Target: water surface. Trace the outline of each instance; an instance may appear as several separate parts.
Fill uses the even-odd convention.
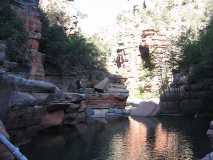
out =
[[[99,122],[91,122],[87,125],[83,124],[79,125],[77,129],[67,129],[58,133],[52,134],[53,135],[42,134],[37,137],[30,143],[22,147],[22,150],[30,160],[195,160],[204,157],[207,153],[211,152],[212,148],[208,138],[206,135],[206,131],[208,127],[208,121],[206,120],[175,118],[130,118],[128,119],[123,119]]]

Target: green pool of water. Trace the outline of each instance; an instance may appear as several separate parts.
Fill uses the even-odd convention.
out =
[[[206,131],[208,127],[209,121],[201,119],[167,118],[130,118],[128,119],[122,119],[98,122],[88,122],[88,124],[81,124],[76,129],[70,128],[53,134],[41,134],[33,139],[31,143],[24,145],[21,149],[30,160],[195,160],[203,157],[212,150],[211,143],[206,135]]]

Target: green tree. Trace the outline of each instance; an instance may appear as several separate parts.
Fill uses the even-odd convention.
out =
[[[210,76],[212,76],[211,72],[213,67],[213,45],[212,47],[213,39],[213,20],[211,20],[210,23],[207,28],[200,32],[200,35],[198,39],[196,40],[191,40],[190,37],[186,38],[182,46],[183,58],[181,62],[181,69],[186,71],[191,72],[190,75],[193,80],[197,80],[205,78],[207,78]]]
[[[13,60],[17,60],[18,57],[22,57],[24,46],[27,39],[27,32],[26,32],[22,21],[11,7],[10,1],[8,0],[2,0],[0,3],[0,40],[3,40],[7,42],[8,50],[7,49],[9,57],[9,58]]]
[[[48,15],[43,14],[42,23],[43,24],[42,31],[43,38],[42,38],[40,50],[44,53],[46,54],[46,67],[50,63],[57,65],[57,68],[60,68],[60,72],[64,72],[68,73],[73,70],[70,70],[71,67],[80,66],[90,69],[98,68],[99,69],[104,69],[105,67],[106,55],[108,50],[105,46],[97,37],[87,38],[80,33],[76,33],[75,35],[70,36],[66,35],[65,31],[63,27],[63,26],[57,24],[57,22],[54,23],[53,17],[54,15],[52,12],[51,16],[51,24],[49,21]]]

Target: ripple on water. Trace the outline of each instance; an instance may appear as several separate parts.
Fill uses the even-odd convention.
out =
[[[178,118],[131,118],[124,120],[115,120],[111,121],[107,124],[101,124],[97,125],[93,123],[88,125],[87,129],[83,132],[79,130],[76,135],[69,132],[61,133],[58,135],[48,136],[40,135],[39,138],[35,138],[32,142],[22,147],[25,154],[32,160],[107,160],[194,160],[199,159],[212,150],[211,145],[205,133],[208,126],[208,121],[204,120],[198,120]]]

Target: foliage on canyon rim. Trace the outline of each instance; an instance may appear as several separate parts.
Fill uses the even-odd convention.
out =
[[[43,24],[42,31],[43,38],[42,38],[40,51],[47,55],[47,61],[46,67],[49,63],[53,63],[59,67],[60,72],[64,72],[68,73],[72,70],[69,71],[70,67],[81,66],[88,69],[105,69],[106,57],[108,52],[108,48],[104,45],[101,39],[95,36],[88,38],[83,35],[78,29],[76,16],[68,13],[64,10],[60,9],[62,6],[67,5],[63,3],[71,3],[66,1],[59,3],[55,1],[50,1],[47,7],[43,9],[42,24]]]
[[[213,67],[213,45],[212,47],[213,41],[213,20],[211,20],[208,26],[202,31],[200,33],[197,39],[193,40],[190,39],[190,36],[185,35],[184,40],[181,39],[180,41],[185,43],[181,43],[182,45],[183,58],[180,64],[181,65],[181,69],[190,74],[190,78],[193,80],[197,80],[210,77],[212,76],[211,72]]]

